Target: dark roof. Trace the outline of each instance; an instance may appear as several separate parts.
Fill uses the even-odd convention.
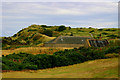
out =
[[[46,43],[50,43],[63,44],[84,44],[86,40],[87,39],[91,39],[91,37],[87,37],[77,36],[59,36],[59,37],[48,42]]]
[[[95,47],[103,47],[108,45],[109,44],[107,40],[100,40],[90,39],[92,40],[88,40],[90,44],[90,46]]]

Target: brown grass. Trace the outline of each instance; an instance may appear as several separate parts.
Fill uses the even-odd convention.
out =
[[[14,53],[24,52],[32,54],[52,54],[57,51],[67,49],[71,49],[73,48],[63,47],[52,48],[48,47],[27,47],[25,48],[19,48],[12,50],[2,50],[2,55],[8,55]]]

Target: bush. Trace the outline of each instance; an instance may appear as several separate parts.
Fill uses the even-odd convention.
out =
[[[67,50],[56,52],[52,55],[62,56],[66,57],[68,61],[68,63],[69,65],[78,63],[83,62],[86,60],[84,56],[80,53],[76,53],[76,48],[72,50]]]
[[[85,56],[81,55],[83,54],[77,53],[69,53],[65,55],[66,57],[67,59],[68,57],[69,65],[79,63],[86,61]]]
[[[42,26],[40,27],[47,28],[47,26],[45,25],[40,25]]]
[[[54,57],[55,56],[44,54],[37,54],[39,55],[30,56],[22,62],[25,63],[30,63],[31,64],[39,66],[38,67],[38,69],[41,69],[50,68],[54,66],[52,65],[54,60],[53,61]]]
[[[13,37],[16,37],[17,35],[18,34],[14,34]]]
[[[52,54],[54,55],[58,55],[62,56],[64,52],[65,51],[58,51]]]
[[[115,47],[101,48],[91,47],[87,48],[83,47],[71,49],[66,49],[63,51],[59,51],[54,53],[53,55],[41,54],[34,55],[25,53],[14,54],[6,55],[8,56],[3,56],[3,62],[2,60],[3,65],[1,66],[3,66],[3,70],[15,70],[32,69],[32,70],[43,69],[57,67],[61,66],[65,66],[79,63],[90,60],[100,59],[107,58],[116,57],[120,56],[118,54],[120,51],[120,46],[113,46]],[[15,62],[9,59],[13,59],[17,60],[19,59],[24,61],[19,62]]]
[[[39,34],[35,34],[33,38],[34,41],[39,40],[42,36]]]
[[[94,30],[93,30],[88,33],[90,33],[94,32]]]
[[[36,65],[27,64],[23,65],[24,67],[24,69],[36,70],[38,69],[38,66]]]
[[[90,29],[92,29],[92,27],[87,28]]]
[[[61,31],[66,30],[66,27],[63,25],[61,25],[58,29],[58,31]]]
[[[68,59],[64,56],[56,55],[55,57],[55,61],[54,66],[59,67],[61,66],[65,66],[69,65]]]
[[[107,36],[108,37],[109,37],[113,39],[117,38],[117,35],[112,34]]]
[[[104,31],[117,31],[114,29],[107,29]]]
[[[73,33],[71,32],[70,36],[73,36]]]
[[[106,58],[110,58],[119,57],[119,54],[115,53],[109,53],[111,54],[106,54],[105,56]]]
[[[81,32],[85,32],[86,31],[80,30],[77,31]]]
[[[106,50],[105,49],[105,54],[112,53],[119,53],[120,51],[120,46],[115,46],[113,47],[114,46],[110,47]]]
[[[2,63],[2,70],[10,70],[9,66],[5,64]]]
[[[44,30],[43,34],[44,34],[48,36],[52,37],[53,33],[53,31],[49,30]]]
[[[23,53],[25,52],[21,52],[17,54],[15,54],[15,53],[4,56],[8,59],[22,59],[32,55],[34,54]]]
[[[111,29],[107,29],[104,31],[111,31]]]
[[[18,70],[22,70],[21,66],[20,68],[20,63],[17,63],[9,60],[5,58],[2,59],[2,64],[3,70],[16,70],[14,71]]]
[[[106,35],[109,33],[104,32],[101,34]]]
[[[103,29],[98,29],[98,31],[103,31]]]
[[[104,59],[105,58],[105,54],[101,51],[99,51],[95,50],[93,53],[93,57],[94,61],[96,59]]]
[[[37,29],[29,29],[28,32],[33,31],[37,31]]]
[[[69,31],[71,29],[70,25],[69,27]]]

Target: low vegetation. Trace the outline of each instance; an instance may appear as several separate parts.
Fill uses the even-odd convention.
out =
[[[64,48],[58,47],[54,48],[46,47],[34,47],[36,46],[28,47],[30,46],[26,47],[22,46],[21,47],[16,49],[10,50],[12,49],[6,50],[2,50],[2,55],[7,55],[11,54],[16,53],[16,54],[21,52],[24,53],[35,54],[33,55],[40,54],[48,54],[52,55],[54,52],[61,51],[65,49],[74,49],[70,47],[62,47]]]
[[[35,70],[30,70],[18,71],[14,71],[6,72],[2,73],[2,78],[56,78],[54,79],[58,78],[96,78],[91,80],[102,80],[98,78],[105,78],[105,80],[108,78],[112,78],[112,80],[115,80],[113,79],[118,78],[118,58],[109,58],[107,59],[101,59],[97,60],[87,61],[86,62],[72,65],[60,67],[51,68],[47,69]],[[74,79],[76,80],[78,79]]]
[[[42,69],[51,68],[55,67],[66,66],[75,64],[80,63],[91,60],[100,59],[104,59],[113,57],[117,57],[119,56],[118,54],[120,51],[120,47],[118,46],[110,46],[112,47],[94,48],[87,48],[83,47],[71,49],[65,49],[64,51],[60,51],[56,52],[52,55],[44,54],[39,54],[35,55],[26,53],[22,53],[16,54],[15,53],[4,56],[3,54],[2,59],[2,66],[3,70],[20,70],[29,69],[33,70]]]

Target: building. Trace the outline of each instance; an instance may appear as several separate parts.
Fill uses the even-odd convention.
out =
[[[87,39],[87,41],[85,45],[87,47],[104,47],[108,45],[109,44],[108,40],[96,39]]]
[[[76,36],[60,36],[44,44],[44,47],[78,47],[85,46],[87,39],[93,39],[90,37]]]

